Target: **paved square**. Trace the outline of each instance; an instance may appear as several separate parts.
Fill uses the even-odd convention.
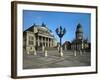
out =
[[[41,51],[37,51],[37,55],[29,54],[24,53],[23,58],[23,69],[32,69],[36,68],[34,69],[39,68],[49,68],[64,67],[72,67],[79,66],[77,67],[82,66],[88,66],[92,65],[89,63],[91,63],[90,59],[91,61],[91,57],[89,56],[91,56],[89,52],[86,52],[82,53],[82,54],[81,56],[79,52],[76,52],[77,55],[75,57],[72,51],[63,51],[64,55],[63,57],[60,57],[60,55],[58,51],[56,50],[51,50],[53,51],[48,51],[48,55],[46,58],[43,52]]]

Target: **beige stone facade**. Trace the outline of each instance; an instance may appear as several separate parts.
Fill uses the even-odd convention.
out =
[[[23,44],[24,52],[25,50],[27,54],[32,53],[35,51],[33,50],[40,49],[43,47],[55,47],[56,46],[54,37],[51,31],[49,30],[47,26],[43,24],[41,25],[35,25],[35,24],[23,32]]]

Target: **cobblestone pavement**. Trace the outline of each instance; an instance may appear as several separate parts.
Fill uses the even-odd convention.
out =
[[[53,51],[48,51],[48,56],[45,57],[44,52],[40,51],[37,51],[37,55],[29,54],[24,53],[23,58],[23,68],[26,69],[42,68],[49,68],[64,67],[72,67],[79,66],[77,67],[82,66],[90,66],[91,65],[90,62],[91,64],[90,60],[91,60],[90,56],[91,56],[89,52],[86,52],[82,53],[82,55],[78,52],[76,52],[76,56],[75,56],[73,51],[63,51],[64,55],[62,58],[57,50],[51,50]]]

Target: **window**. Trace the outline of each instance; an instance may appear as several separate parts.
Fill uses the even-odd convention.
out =
[[[29,39],[29,45],[33,45],[33,41],[30,41]]]
[[[33,36],[29,36],[29,40],[34,40]]]
[[[33,45],[34,38],[32,37],[34,36],[29,36],[29,45]]]

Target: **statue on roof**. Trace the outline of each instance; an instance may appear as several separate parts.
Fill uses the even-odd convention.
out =
[[[46,27],[47,26],[43,23],[42,22],[42,27]]]

